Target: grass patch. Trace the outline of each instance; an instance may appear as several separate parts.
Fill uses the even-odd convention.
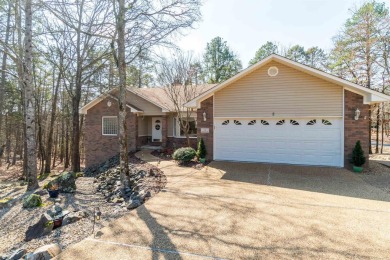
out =
[[[7,203],[14,198],[8,197],[4,197],[6,198],[0,199],[0,203]]]

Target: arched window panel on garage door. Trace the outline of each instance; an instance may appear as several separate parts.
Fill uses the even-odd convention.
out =
[[[323,119],[322,120],[322,124],[325,125],[332,125],[332,124],[329,120]]]

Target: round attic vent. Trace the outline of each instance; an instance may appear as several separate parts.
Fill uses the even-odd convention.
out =
[[[268,71],[268,75],[272,77],[276,76],[277,74],[278,76],[278,68],[274,66],[270,66],[272,67],[269,67]]]

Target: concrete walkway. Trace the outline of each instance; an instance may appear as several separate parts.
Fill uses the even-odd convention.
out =
[[[146,151],[141,151],[136,155],[161,168],[167,176],[168,182],[166,189],[144,205],[130,212],[128,216],[122,217],[101,230],[98,239],[88,238],[70,247],[61,254],[57,259],[209,259],[312,258],[336,259],[343,258],[388,258],[390,250],[390,195],[369,185],[353,174],[343,169],[218,162],[214,162],[201,170],[183,167],[179,167],[173,162],[161,161]]]

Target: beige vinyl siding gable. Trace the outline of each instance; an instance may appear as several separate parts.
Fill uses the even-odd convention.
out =
[[[214,106],[214,117],[251,117],[255,118],[262,117],[300,117],[323,116],[342,116],[343,95],[341,86],[326,81],[274,61],[266,64],[257,70],[215,93]],[[278,76],[270,77],[267,72],[269,66],[276,66],[279,70]]]

